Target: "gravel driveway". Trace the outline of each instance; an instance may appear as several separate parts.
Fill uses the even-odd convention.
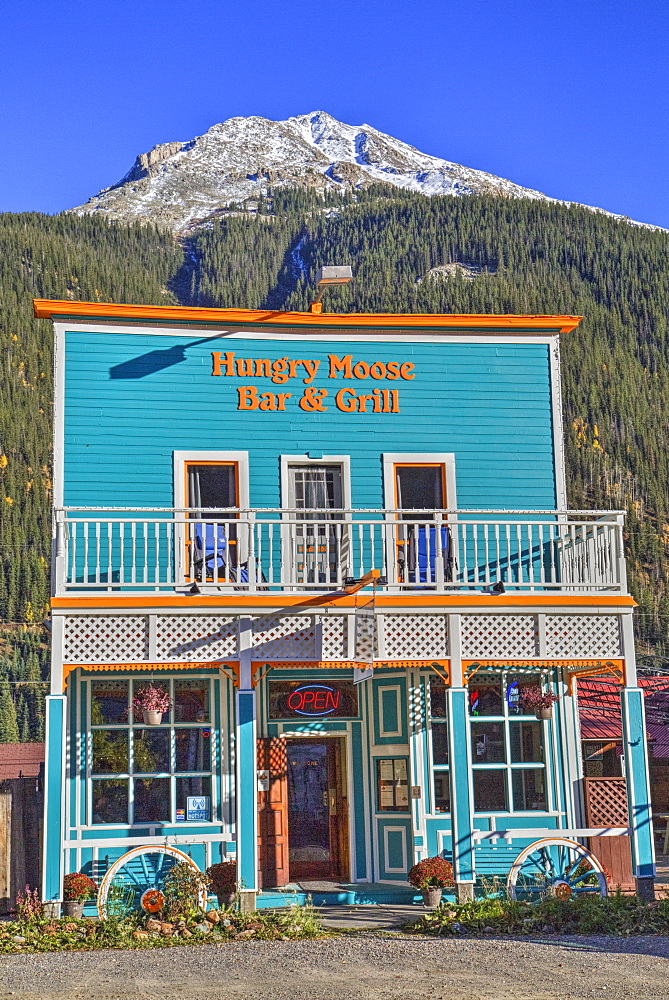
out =
[[[613,938],[547,938],[539,940],[480,939],[442,940],[362,933],[323,940],[288,942],[252,942],[139,951],[106,951],[8,956],[0,959],[0,998],[15,997],[19,1000],[243,1000],[416,1000],[583,1000],[601,996],[614,1000],[666,1000],[669,996],[669,937]]]

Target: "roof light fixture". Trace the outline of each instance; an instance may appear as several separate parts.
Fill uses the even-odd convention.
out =
[[[317,298],[310,304],[309,311],[313,314],[320,314],[322,310],[321,298],[326,287],[335,284],[347,284],[353,279],[351,266],[324,266],[318,269],[316,276],[316,284],[318,288]]]

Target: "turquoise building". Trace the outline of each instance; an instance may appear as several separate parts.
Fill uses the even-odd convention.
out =
[[[35,315],[53,319],[55,338],[55,431],[52,689],[48,701],[43,898],[60,900],[64,873],[83,870],[117,890],[121,875],[145,888],[160,884],[163,858],[184,856],[200,868],[234,858],[244,907],[277,905],[312,894],[316,901],[411,900],[407,871],[418,861],[438,853],[452,861],[458,899],[469,898],[482,877],[516,877],[514,861],[537,842],[565,839],[605,860],[612,836],[625,837],[640,890],[651,891],[654,863],[642,693],[636,683],[631,600],[626,583],[621,512],[567,510],[558,341],[579,324],[572,316],[347,315],[141,306],[36,300]],[[577,696],[578,676],[615,675],[622,685],[626,797],[606,808],[587,798],[580,759]],[[531,693],[554,694],[553,709],[534,712]]]

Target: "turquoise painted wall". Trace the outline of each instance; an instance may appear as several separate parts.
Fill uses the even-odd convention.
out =
[[[441,344],[392,342],[356,344],[350,341],[262,340],[149,335],[141,331],[125,334],[72,331],[66,334],[65,505],[172,506],[172,450],[248,450],[250,454],[250,505],[269,508],[279,505],[279,455],[284,454],[350,454],[353,507],[383,507],[381,460],[382,452],[455,452],[459,508],[551,509],[556,503],[553,451],[549,347],[540,343],[497,344],[477,343]],[[297,404],[305,389],[303,369],[285,384],[275,385],[267,378],[212,377],[212,351],[234,351],[237,358],[321,360],[320,370],[311,386],[329,390],[326,412],[304,412]],[[412,362],[414,380],[328,379],[330,352],[369,363],[380,361]],[[334,406],[334,393],[345,386],[365,394],[377,389],[398,389],[400,413],[343,413]],[[237,385],[256,385],[258,392],[292,392],[285,411],[237,411]]]

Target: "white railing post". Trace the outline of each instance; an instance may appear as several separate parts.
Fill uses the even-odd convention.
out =
[[[68,547],[67,526],[65,522],[65,513],[61,510],[55,511],[54,530],[53,559],[52,586],[55,595],[60,595],[64,593],[70,581],[67,580]]]

